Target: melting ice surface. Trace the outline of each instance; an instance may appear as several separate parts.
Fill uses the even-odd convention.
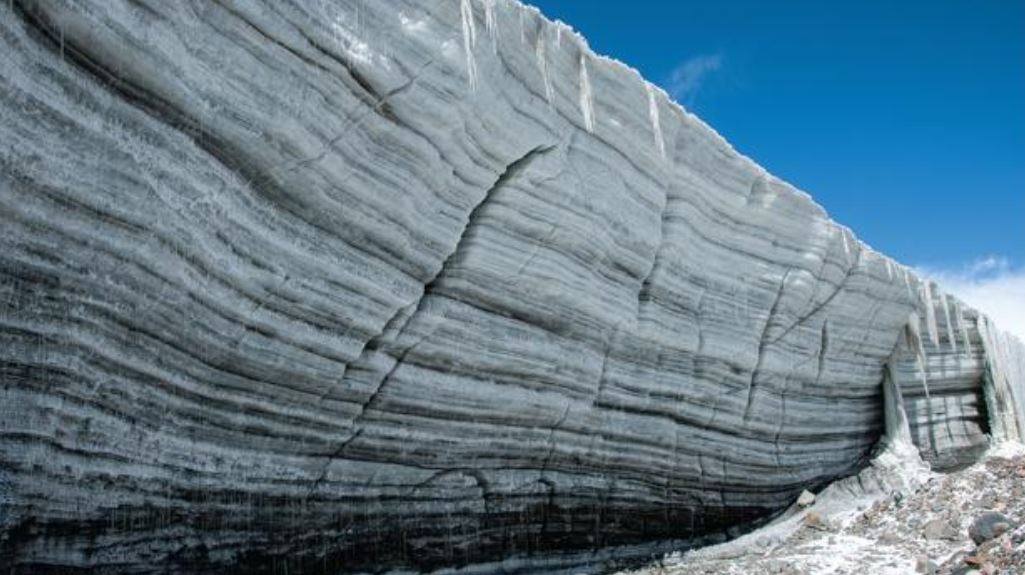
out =
[[[476,90],[477,84],[477,71],[473,48],[476,42],[476,31],[471,0],[461,0],[461,22],[468,80],[471,90]]]
[[[649,103],[649,113],[655,144],[662,158],[666,157],[664,138],[661,127],[658,104],[654,87],[650,83],[646,83],[646,87]]]
[[[491,40],[493,51],[497,53],[497,22],[495,10],[495,4],[496,0],[484,0],[485,12],[485,21],[486,29]]]
[[[580,79],[580,106],[586,129],[590,132],[594,132],[594,119],[592,90],[587,65],[587,57],[585,52],[581,50],[579,67]]]
[[[946,322],[947,334],[953,350],[956,354],[957,346],[953,326],[952,319],[949,307],[949,302],[945,292],[940,292],[940,298],[944,313]]]
[[[937,325],[934,302],[931,287],[931,282],[927,281],[922,283],[922,299],[926,316],[926,326],[930,339],[935,346],[939,347],[938,329]]]
[[[537,34],[535,52],[540,73],[542,77],[546,99],[550,105],[553,100],[553,89],[552,82],[550,77],[546,53],[546,38],[543,29]]]

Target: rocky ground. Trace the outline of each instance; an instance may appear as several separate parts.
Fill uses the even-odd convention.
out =
[[[1025,575],[1025,455],[1019,450],[997,452],[969,468],[946,474],[931,474],[917,491],[908,495],[895,494],[857,507],[852,514],[819,513],[809,493],[804,506],[796,505],[790,516],[745,537],[741,546],[728,544],[668,558],[634,575],[731,574],[786,574],[790,575],[847,574],[1002,574]]]

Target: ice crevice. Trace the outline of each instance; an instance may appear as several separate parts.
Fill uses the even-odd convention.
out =
[[[385,349],[395,357],[392,366],[380,379],[353,417],[349,426],[351,433],[325,461],[321,471],[310,488],[311,492],[324,481],[332,461],[343,456],[351,444],[364,433],[363,424],[368,411],[376,408],[385,389],[400,368],[407,363],[407,359],[420,343],[428,339],[441,322],[441,318],[431,318],[427,332],[418,336],[414,342],[403,345],[405,330],[428,312],[428,301],[450,266],[468,246],[465,241],[468,233],[477,223],[479,215],[496,193],[511,180],[528,168],[533,160],[553,150],[555,145],[538,145],[506,165],[468,214],[464,227],[452,250],[433,276],[425,285],[418,300],[413,304],[400,307],[386,323],[381,333],[368,340],[357,362],[368,364],[371,356]],[[413,311],[401,321],[405,311],[412,307]],[[342,386],[347,385],[343,376]],[[397,350],[390,348],[399,346]]]
[[[452,249],[433,275],[425,284],[418,299],[412,303],[400,306],[385,323],[382,331],[367,341],[364,350],[372,352],[382,348],[386,345],[385,335],[395,332],[388,339],[392,341],[399,341],[407,326],[415,320],[417,315],[424,312],[425,302],[432,294],[453,262],[457,260],[461,252],[468,248],[466,240],[471,229],[477,225],[480,214],[498,191],[521,173],[527,169],[531,162],[555,149],[556,145],[538,145],[504,166],[492,185],[485,191],[478,202],[471,208],[461,232]],[[414,310],[404,320],[400,320],[408,309]],[[402,358],[409,353],[409,348],[401,353]]]
[[[782,301],[787,282],[794,269],[789,267],[781,277],[760,336],[758,341],[757,358],[748,383],[743,419],[746,423],[750,417],[759,376],[764,362],[767,346],[781,338],[769,342],[768,336]]]
[[[843,276],[840,280],[834,287],[832,292],[821,302],[813,306],[811,310],[800,315],[795,322],[785,329],[769,343],[775,344],[787,336],[795,329],[801,326],[811,318],[815,316],[827,308],[840,294],[844,293],[846,286],[854,273],[861,263],[862,250],[858,249],[855,253],[854,261],[847,267]],[[842,234],[844,241],[846,247],[846,234]]]

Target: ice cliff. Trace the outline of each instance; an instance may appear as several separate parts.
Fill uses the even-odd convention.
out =
[[[898,387],[911,436],[926,459],[941,468],[970,463],[992,440],[1019,440],[1025,431],[1025,351],[979,314],[861,242],[806,195],[767,173],[629,68],[594,54],[573,31],[512,0],[193,0],[9,0],[0,3],[0,566],[23,570],[79,568],[139,572],[330,572],[397,567],[427,570],[475,564],[482,570],[602,569],[606,562],[723,538],[787,506],[802,491],[861,470],[885,429],[883,381]]]

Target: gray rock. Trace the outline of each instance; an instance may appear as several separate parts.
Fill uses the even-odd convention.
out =
[[[895,531],[889,530],[881,534],[878,538],[878,542],[885,544],[896,544],[901,542],[902,539]]]
[[[1013,528],[1013,523],[1009,518],[1001,513],[992,511],[989,511],[982,514],[973,521],[968,532],[972,540],[978,545],[1004,534]]]
[[[955,540],[961,537],[959,533],[948,521],[938,518],[930,521],[925,524],[922,529],[922,534],[926,539],[935,540]]]
[[[1018,546],[1025,543],[1025,525],[1021,525],[1015,529],[1011,536],[1011,541],[1014,546]]]
[[[815,503],[816,495],[805,489],[800,495],[797,500],[797,504],[801,507],[807,507]]]
[[[931,560],[928,556],[922,555],[917,558],[916,561],[915,571],[922,574],[931,575],[937,572],[939,568],[937,564]]]

